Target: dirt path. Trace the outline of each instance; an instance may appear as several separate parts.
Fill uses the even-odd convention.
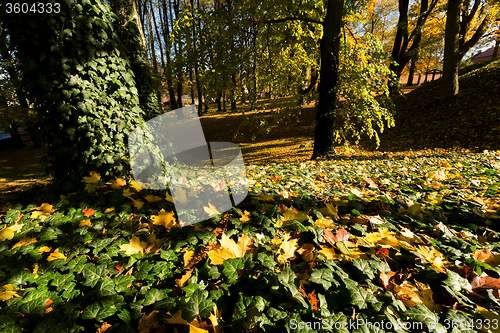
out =
[[[41,160],[44,155],[44,152],[43,148],[33,148],[31,142],[25,142],[26,146],[21,148],[9,148],[0,151],[0,195],[6,194],[15,190],[19,190],[32,185],[38,180],[45,178],[44,167]]]

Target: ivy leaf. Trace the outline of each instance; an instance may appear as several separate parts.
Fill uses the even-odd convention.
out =
[[[350,279],[343,280],[346,288],[349,292],[350,298],[349,302],[350,304],[358,306],[359,309],[366,309],[369,303],[377,303],[378,301],[373,294],[372,294],[361,287],[354,281]]]
[[[446,285],[452,290],[456,292],[460,292],[463,288],[464,289],[468,291],[472,291],[472,287],[468,280],[460,276],[459,274],[449,270],[447,270],[447,278],[442,282]]]
[[[207,299],[209,294],[206,290],[197,289],[191,296],[187,304],[182,307],[182,312],[183,316],[187,322],[191,322],[198,316],[203,318],[207,318],[210,314],[210,312],[213,308],[213,302]]]
[[[425,305],[419,304],[405,311],[404,315],[411,319],[415,321],[424,323],[428,327],[431,332],[441,333],[445,333],[447,332],[443,325],[439,323],[439,316],[427,308]]]
[[[322,285],[325,290],[329,290],[332,284],[333,283],[331,282],[336,283],[335,279],[333,277],[331,270],[324,268],[320,269],[314,270],[308,280],[308,281]]]
[[[279,281],[291,294],[292,298],[293,298],[299,302],[300,304],[306,308],[308,308],[308,306],[300,292],[294,283],[296,278],[295,273],[291,270],[289,266],[287,265],[284,270],[277,275]]]

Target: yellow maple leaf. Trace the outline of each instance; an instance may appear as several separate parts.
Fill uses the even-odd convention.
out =
[[[250,212],[249,212],[245,210],[242,215],[240,219],[240,220],[242,223],[246,223],[250,221]]]
[[[25,224],[16,224],[14,225],[9,227],[3,228],[0,232],[0,242],[1,242],[7,239],[7,240],[11,240],[16,232],[17,232],[21,231],[24,225]]]
[[[107,208],[104,212],[106,214],[111,212],[115,210],[115,207],[109,207],[111,208]]]
[[[124,189],[123,190],[123,196],[126,197],[130,198],[132,194],[131,190],[128,188]]]
[[[159,315],[159,310],[154,310],[148,315],[147,316],[145,312],[141,318],[140,318],[138,326],[139,333],[161,332],[166,332],[166,326],[164,325],[160,325],[160,324],[157,319],[158,313]]]
[[[300,222],[302,222],[308,219],[308,217],[304,212],[300,212],[296,214],[295,214],[291,208],[286,210],[285,210],[284,214],[281,216],[281,223],[277,223],[277,227],[281,227],[282,225],[286,225],[296,220]]]
[[[161,225],[165,227],[167,229],[169,229],[177,225],[175,217],[173,212],[167,212],[163,209],[161,209],[157,216],[152,216],[153,224],[156,225]]]
[[[90,219],[85,220],[81,221],[80,220],[79,227],[87,226],[88,227],[92,227],[92,223],[91,223]]]
[[[290,258],[291,259],[295,258],[295,252],[298,248],[298,239],[294,239],[290,240],[290,235],[285,233],[285,237],[282,244],[280,245],[280,249],[284,252],[278,256],[278,260],[283,263],[287,262]]]
[[[54,206],[47,203],[42,203],[41,206],[34,208],[34,209],[39,211],[43,214],[46,215],[50,215],[56,210],[52,208]]]
[[[40,276],[37,274],[39,267],[38,263],[35,263],[33,269],[33,274],[35,274],[35,277],[34,278],[36,279]]]
[[[119,249],[125,251],[126,256],[127,255],[132,255],[138,253],[144,253],[144,250],[147,246],[147,242],[141,242],[139,238],[134,235],[133,235],[131,239],[128,244],[123,244],[119,246]]]
[[[135,181],[131,181],[133,182],[130,182],[130,186],[134,188],[137,192],[140,192],[142,190],[142,186],[141,188]]]
[[[365,237],[359,238],[359,243],[364,245],[362,246],[373,247],[377,246],[386,247],[399,248],[399,243],[396,237],[395,238],[396,233],[392,232],[385,228],[381,228],[376,232],[366,234]]]
[[[83,177],[85,182],[88,184],[96,184],[101,178],[100,174],[97,173],[93,171],[91,172],[90,173],[90,177]]]
[[[192,275],[194,269],[192,269],[188,271],[179,279],[175,279],[176,286],[179,288],[181,288],[185,287],[187,282]]]
[[[181,315],[181,310],[179,310],[172,316],[173,317],[165,320],[165,321],[170,324],[178,324],[185,325],[190,327],[190,333],[207,333],[210,331],[203,329],[201,326],[204,324],[200,324],[197,319],[194,320],[190,323],[183,319]],[[167,314],[169,314],[170,315],[171,314],[167,312]]]
[[[114,181],[110,182],[111,187],[116,190],[117,189],[126,185],[126,181],[122,179],[115,179]]]
[[[431,263],[431,266],[435,268],[438,272],[443,273],[447,272],[446,271],[444,267],[444,263],[445,259],[443,255],[438,251],[433,248],[431,250],[428,246],[419,245],[417,249],[416,248],[416,252],[420,255],[426,260]]]
[[[34,238],[25,237],[21,239],[20,240],[20,241],[15,244],[12,248],[13,249],[17,247],[20,247],[34,243],[35,243],[38,241]]]
[[[180,203],[183,205],[187,205],[188,201],[186,194],[186,191],[179,187],[178,186],[175,190],[174,194],[175,196],[175,201]]]
[[[65,260],[67,259],[65,255],[64,254],[59,252],[59,249],[56,249],[55,251],[51,253],[47,259],[47,261],[52,261],[57,259],[61,259]]]
[[[325,216],[327,216],[335,218],[338,216],[338,207],[333,205],[332,203],[326,203],[326,207],[320,209],[321,213]]]
[[[324,245],[320,245],[321,249],[322,250],[317,251],[317,254],[320,255],[324,256],[327,260],[337,260],[339,259],[334,250],[334,249]]]
[[[218,248],[208,251],[208,254],[213,264],[217,265],[221,265],[225,259],[229,259],[240,258],[244,256],[247,252],[251,251],[250,247],[254,241],[248,237],[245,233],[239,238],[238,243],[235,242],[225,234],[223,232],[220,242],[220,248]]]
[[[133,202],[134,206],[139,210],[143,208],[144,202],[140,200],[136,200],[132,198],[130,198]]]
[[[217,307],[216,303],[214,303],[213,312],[210,314],[209,319],[211,322],[215,333],[219,333],[221,330],[221,328],[219,326],[219,320],[221,317],[221,313]]]
[[[50,252],[51,250],[51,248],[47,246],[43,246],[39,248],[38,251],[39,253]]]
[[[431,289],[426,285],[416,280],[414,285],[407,281],[403,281],[403,283],[398,285],[396,283],[394,286],[394,292],[397,298],[401,300],[406,306],[411,307],[421,304],[425,305],[430,310],[434,312],[441,312],[441,306],[433,302],[433,293]]]
[[[319,227],[326,228],[332,228],[336,225],[334,223],[331,219],[325,218],[324,217],[316,220],[314,224]]]
[[[184,263],[184,267],[186,267],[193,258],[195,253],[193,250],[188,250],[190,251],[185,252],[183,256]]]
[[[149,202],[156,202],[162,200],[162,198],[154,195],[149,194],[144,198]]]
[[[204,211],[211,216],[217,215],[221,213],[219,212],[218,212],[215,206],[213,206],[210,202],[208,203],[209,207],[203,206]]]
[[[0,287],[0,301],[6,301],[14,297],[21,297],[21,296],[17,294],[15,286],[11,284],[7,284]]]
[[[172,203],[174,203],[172,196],[167,192],[166,195],[166,201],[168,201]]]

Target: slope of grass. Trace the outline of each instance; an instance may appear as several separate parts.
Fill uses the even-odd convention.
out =
[[[382,142],[380,150],[390,151],[415,150],[430,148],[449,148],[460,147],[470,149],[500,149],[500,116],[500,61],[497,60],[482,66],[476,65],[463,70],[459,80],[460,90],[459,95],[449,101],[443,102],[439,101],[439,92],[441,79],[428,83],[404,96],[399,96],[394,99],[397,107],[396,119],[396,126],[386,131],[381,137]]]

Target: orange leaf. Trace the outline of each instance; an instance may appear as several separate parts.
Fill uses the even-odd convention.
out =
[[[329,229],[324,229],[323,233],[323,237],[330,245],[335,246],[336,241],[336,237],[333,234]]]
[[[96,210],[91,209],[87,209],[87,207],[85,207],[84,211],[83,209],[84,215],[85,217],[89,217],[95,214]]]
[[[378,186],[375,181],[371,178],[365,177],[363,177],[363,179],[367,184],[368,182],[369,187],[372,188],[378,188]]]
[[[383,270],[379,275],[383,285],[386,290],[393,289],[389,283],[391,278],[395,275],[396,275],[396,272],[390,272],[386,274]]]
[[[162,208],[157,216],[152,216],[154,226],[155,225],[161,225],[165,227],[167,229],[169,229],[177,225],[175,217],[173,212],[167,212],[163,209]]]
[[[315,294],[315,290],[314,290],[309,294],[307,296],[312,307],[314,311],[319,311],[318,302],[318,300]]]
[[[106,322],[104,322],[99,329],[97,329],[96,333],[102,333],[106,331],[108,330],[106,329],[109,329],[112,325]]]

